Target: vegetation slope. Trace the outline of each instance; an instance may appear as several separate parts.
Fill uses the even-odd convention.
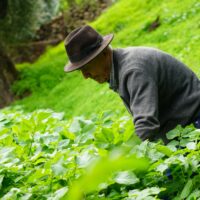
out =
[[[112,32],[116,35],[111,45],[115,48],[131,46],[149,46],[159,48],[166,51],[187,64],[199,77],[200,73],[200,61],[199,57],[200,53],[200,2],[197,0],[175,0],[171,1],[165,0],[146,0],[142,1],[136,0],[119,0],[94,22],[90,24],[102,34],[105,35]],[[125,109],[117,94],[111,91],[107,84],[100,85],[92,80],[84,80],[79,71],[67,74],[63,72],[64,65],[68,62],[63,42],[56,47],[48,49],[45,54],[40,57],[37,62],[32,64],[26,63],[16,66],[20,71],[21,79],[14,84],[13,89],[19,96],[25,92],[32,94],[21,100],[14,102],[13,105],[22,105],[26,111],[32,111],[39,108],[51,108],[57,111],[64,111],[66,117],[71,117],[79,115],[84,115],[89,116],[102,110],[120,110],[120,113],[126,113]],[[150,30],[153,23],[158,23],[158,26],[152,30]]]
[[[54,48],[50,48],[35,64],[24,64],[17,66],[21,73],[21,80],[15,83],[13,90],[20,95],[27,91],[33,94],[21,100],[17,101],[12,105],[22,105],[27,112],[39,108],[51,108],[57,111],[63,111],[63,113],[56,113],[50,110],[37,110],[27,114],[22,111],[10,108],[5,109],[0,112],[0,196],[3,200],[13,199],[68,199],[72,200],[85,199],[116,199],[133,200],[156,199],[192,200],[200,198],[200,173],[199,169],[200,131],[191,125],[184,129],[179,126],[167,134],[168,139],[172,140],[166,147],[160,143],[142,142],[137,142],[132,134],[132,126],[131,117],[116,117],[116,110],[120,110],[119,114],[126,112],[118,96],[108,89],[108,85],[99,85],[91,80],[84,81],[79,71],[66,75],[62,69],[67,62],[63,43]],[[134,45],[141,45],[157,47],[170,53],[186,63],[199,77],[200,73],[198,67],[200,27],[199,17],[200,3],[196,0],[175,0],[171,1],[163,0],[146,0],[142,1],[130,0],[120,0],[91,25],[103,34],[114,32],[116,37],[112,44],[113,48]],[[107,109],[115,112],[114,114],[109,112],[97,115],[93,114]],[[92,115],[89,120],[83,117],[72,117],[78,115]],[[156,29],[150,30],[154,23],[160,24]],[[69,119],[63,119],[63,114]]]

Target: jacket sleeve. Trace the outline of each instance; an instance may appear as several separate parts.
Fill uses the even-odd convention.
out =
[[[127,83],[127,91],[129,94],[129,98],[130,109],[133,116],[133,120],[135,128],[136,134],[143,140],[147,139],[152,140],[154,139],[155,135],[159,133],[160,124],[158,118],[159,113],[158,108],[158,88],[156,82],[150,75],[146,73],[141,69],[134,69],[129,72],[126,79]]]

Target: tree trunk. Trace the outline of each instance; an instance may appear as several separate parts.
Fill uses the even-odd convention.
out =
[[[14,96],[11,91],[11,84],[17,79],[18,75],[17,70],[16,70],[14,65],[10,58],[0,49],[0,108],[2,108],[8,105],[14,100]]]

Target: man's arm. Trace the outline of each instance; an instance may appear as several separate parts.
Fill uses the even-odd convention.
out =
[[[127,89],[129,93],[130,99],[130,109],[133,115],[136,134],[143,140],[147,139],[152,140],[156,134],[160,134],[159,133],[160,124],[158,118],[159,113],[158,108],[158,89],[157,85],[155,81],[150,75],[146,73],[141,69],[134,69],[130,71],[129,71],[127,79]]]

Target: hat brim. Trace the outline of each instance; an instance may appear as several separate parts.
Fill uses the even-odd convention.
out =
[[[98,48],[93,52],[85,58],[82,60],[76,63],[70,63],[66,65],[65,64],[64,71],[67,72],[71,72],[79,69],[89,62],[102,52],[110,43],[112,40],[114,36],[114,34],[110,34],[108,35],[107,35],[103,37],[103,41],[100,47]]]

